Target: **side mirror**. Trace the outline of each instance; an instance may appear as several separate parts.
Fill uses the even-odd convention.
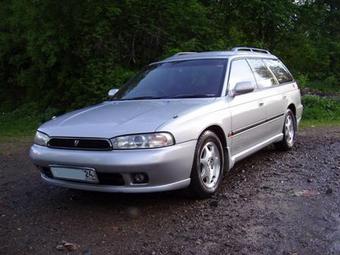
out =
[[[244,82],[240,82],[236,83],[235,87],[233,91],[233,96],[235,96],[247,93],[254,91],[255,87],[253,83],[248,81]]]
[[[118,91],[118,89],[111,89],[108,91],[108,95],[109,97],[113,97]]]

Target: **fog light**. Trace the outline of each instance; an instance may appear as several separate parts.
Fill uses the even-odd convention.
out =
[[[132,175],[132,179],[133,183],[138,184],[147,183],[148,181],[148,176],[144,173],[135,173],[133,174]]]

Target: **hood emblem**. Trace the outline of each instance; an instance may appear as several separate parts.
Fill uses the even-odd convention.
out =
[[[77,140],[74,140],[74,146],[77,147],[79,143],[79,140],[75,139]]]

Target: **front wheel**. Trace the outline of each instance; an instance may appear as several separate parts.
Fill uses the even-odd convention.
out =
[[[281,142],[275,143],[275,145],[277,149],[286,151],[291,149],[294,145],[296,138],[296,120],[293,112],[289,109],[286,111],[285,118],[283,128],[283,138]]]
[[[190,188],[193,192],[195,196],[201,198],[205,198],[209,197],[215,193],[219,186],[223,176],[224,162],[225,162],[222,144],[221,144],[220,140],[216,134],[210,131],[205,131],[198,140],[195,152],[195,155],[191,175],[191,181]]]

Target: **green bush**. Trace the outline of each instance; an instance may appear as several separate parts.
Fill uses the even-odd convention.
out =
[[[340,120],[340,102],[336,100],[321,97],[313,95],[305,95],[307,96],[303,96],[302,101],[304,108],[303,119],[305,120],[328,121]]]
[[[0,137],[11,136],[22,136],[28,135],[32,136],[37,127],[42,123],[52,118],[52,116],[61,114],[61,111],[51,107],[46,108],[45,110],[41,110],[37,103],[28,103],[22,105],[14,111],[8,112],[0,112]]]
[[[309,79],[307,75],[303,74],[299,74],[294,78],[297,80],[299,87],[303,88],[308,87]]]
[[[339,81],[334,77],[336,76],[331,76],[322,81],[318,80],[311,81],[307,81],[306,85],[301,87],[307,87],[318,90],[318,91],[329,94],[339,94],[340,92],[340,81]]]

